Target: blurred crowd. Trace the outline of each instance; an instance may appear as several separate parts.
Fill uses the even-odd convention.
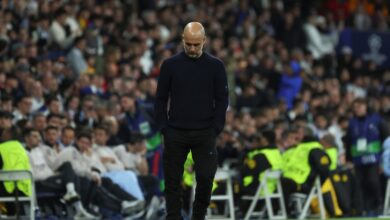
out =
[[[265,0],[259,1],[239,0],[182,0],[81,0],[2,0],[0,4],[0,130],[11,130],[10,135],[24,142],[22,132],[28,128],[34,128],[43,134],[43,142],[51,138],[43,132],[49,126],[57,128],[58,134],[54,144],[63,147],[74,144],[75,136],[66,139],[66,127],[71,126],[78,132],[91,132],[95,126],[105,126],[110,134],[106,145],[113,146],[132,143],[132,137],[142,135],[147,141],[148,151],[153,151],[160,147],[162,141],[155,137],[159,135],[153,123],[153,107],[160,65],[164,59],[182,50],[181,36],[184,25],[193,20],[202,22],[206,28],[207,41],[205,50],[223,60],[227,68],[230,100],[225,129],[218,139],[219,158],[221,165],[225,159],[239,159],[250,149],[255,147],[253,141],[258,132],[265,129],[273,129],[276,134],[276,145],[282,149],[299,141],[293,134],[300,126],[309,126],[318,138],[332,133],[339,152],[339,164],[343,164],[350,160],[346,138],[350,119],[354,116],[353,103],[356,98],[364,99],[371,113],[378,113],[386,123],[390,120],[390,70],[381,68],[374,62],[354,55],[353,48],[345,47],[336,52],[340,32],[346,28],[362,30],[389,31],[389,2],[384,0],[300,0]],[[384,128],[382,142],[388,134]],[[144,153],[142,146],[139,151]]]

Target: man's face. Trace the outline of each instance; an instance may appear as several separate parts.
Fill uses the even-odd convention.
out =
[[[8,117],[0,117],[0,128],[4,129],[9,128],[13,127],[12,126],[12,118]]]
[[[41,141],[41,136],[38,131],[34,131],[30,133],[26,138],[26,142],[27,148],[28,146],[31,150],[32,149],[38,146]]]
[[[187,56],[191,58],[199,58],[202,53],[203,48],[205,41],[205,37],[201,35],[195,35],[187,34],[183,34],[183,40],[184,50]]]
[[[31,108],[32,104],[32,99],[27,97],[25,97],[18,105],[19,109],[23,114],[27,114],[30,113]]]
[[[108,136],[105,130],[101,129],[96,129],[94,132],[94,137],[96,144],[101,145],[106,145],[107,139],[108,141]]]
[[[135,100],[133,98],[127,97],[122,97],[121,99],[121,103],[122,111],[126,112],[128,111],[133,112],[135,108]]]
[[[65,130],[64,131],[62,134],[61,138],[61,142],[65,145],[69,145],[73,143],[75,136],[75,132],[73,130],[69,129]]]
[[[77,141],[77,146],[78,146],[80,151],[83,152],[84,152],[88,151],[91,146],[91,142],[90,139],[89,139],[85,137],[80,137],[82,138],[78,138]]]
[[[43,131],[47,124],[46,117],[44,116],[40,116],[36,117],[33,121],[33,124],[34,128],[40,131]]]
[[[55,144],[59,137],[59,132],[55,129],[50,129],[45,132],[45,140],[50,144]]]
[[[354,110],[355,113],[357,117],[362,117],[366,115],[367,113],[367,105],[365,103],[359,102],[357,102],[353,104]]]

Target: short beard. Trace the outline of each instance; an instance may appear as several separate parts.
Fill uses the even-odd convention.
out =
[[[191,58],[195,59],[200,57],[202,54],[202,52],[201,52],[198,54],[191,54],[186,51],[185,50],[186,55],[190,58]]]

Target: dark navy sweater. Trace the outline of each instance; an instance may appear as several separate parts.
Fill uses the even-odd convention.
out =
[[[164,61],[161,67],[156,96],[155,111],[155,119],[159,128],[163,129],[168,126],[181,129],[203,129],[213,127],[217,133],[221,132],[224,126],[225,120],[225,115],[228,104],[228,88],[225,68],[221,60],[205,52],[198,59],[189,58],[183,51]],[[168,99],[169,101],[169,109],[168,106]]]

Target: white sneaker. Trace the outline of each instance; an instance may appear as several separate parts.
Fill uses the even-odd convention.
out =
[[[81,200],[80,199],[79,195],[75,192],[69,192],[67,193],[63,196],[63,200],[67,203],[71,203],[77,201]]]
[[[145,202],[142,200],[136,200],[132,201],[123,201],[122,204],[122,213],[124,214],[128,214],[133,212],[138,211],[143,209],[144,205]]]
[[[75,220],[83,220],[81,219],[90,220],[97,219],[99,218],[95,216],[86,211],[83,207],[79,212],[78,211],[74,217]]]
[[[152,220],[150,219],[155,218],[156,215],[159,210],[159,209],[161,205],[159,198],[157,196],[153,196],[151,201],[147,210],[146,217],[147,220]]]

